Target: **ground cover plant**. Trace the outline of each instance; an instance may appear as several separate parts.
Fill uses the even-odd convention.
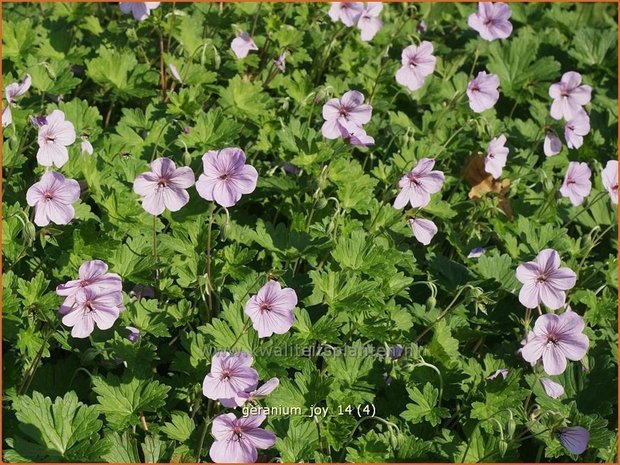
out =
[[[3,460],[18,462],[382,462],[617,461],[617,8],[615,4],[337,3],[3,3],[3,104],[2,197]]]

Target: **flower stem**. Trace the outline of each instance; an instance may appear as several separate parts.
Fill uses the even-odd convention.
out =
[[[213,289],[211,273],[211,267],[212,255],[211,257],[212,228],[214,217],[215,205],[216,204],[212,203],[209,211],[208,230],[207,237],[206,260],[207,288],[207,306],[207,321],[211,320],[213,316],[213,301],[212,297]]]
[[[473,286],[469,285],[466,285],[459,289],[459,290],[453,299],[445,310],[437,317],[433,323],[429,326],[414,340],[414,344],[417,344],[434,326],[438,322],[442,319],[449,313],[456,301],[460,296],[464,290],[468,288],[473,290]]]

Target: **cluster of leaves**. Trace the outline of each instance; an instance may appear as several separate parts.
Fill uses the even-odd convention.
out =
[[[278,376],[282,383],[265,402],[269,407],[329,407],[325,418],[272,414],[265,424],[279,439],[260,461],[505,461],[572,460],[549,425],[580,425],[591,431],[590,447],[579,460],[615,462],[617,446],[617,217],[599,179],[602,166],[617,155],[617,7],[612,4],[511,4],[514,32],[508,41],[485,42],[466,25],[473,4],[388,4],[382,12],[383,28],[370,43],[361,42],[356,31],[330,21],[327,4],[163,4],[142,23],[122,14],[114,3],[12,3],[3,7],[3,82],[15,82],[28,72],[33,86],[13,110],[13,125],[4,130],[2,227],[3,275],[3,447],[5,461],[76,461],[143,462],[206,460],[211,438],[205,432],[218,407],[209,408],[200,388],[215,350],[228,347],[252,352],[261,379]],[[553,247],[579,276],[568,301],[586,320],[591,349],[585,359],[558,378],[567,394],[556,401],[546,396],[531,369],[516,352],[526,330],[514,269],[546,247]],[[215,209],[194,193],[183,211],[154,218],[142,209],[130,185],[154,157],[165,156],[199,173],[205,150],[240,146],[260,173],[257,190],[228,211]],[[94,156],[81,155],[76,142],[62,173],[81,182],[83,195],[69,226],[35,228],[24,194],[43,172],[36,162],[36,132],[27,119],[60,108],[80,135],[87,135],[95,149]],[[55,286],[76,277],[79,264],[91,258],[103,259],[124,281],[126,310],[114,327],[78,341],[60,324]],[[568,70],[579,71],[594,89],[589,111],[593,128],[580,149],[545,159],[541,140],[550,121],[548,87]],[[415,241],[402,213],[391,207],[400,176],[422,157],[432,157],[446,174],[446,184],[425,211],[441,229],[428,248]],[[272,274],[300,296],[293,330],[261,341],[253,330],[247,331],[243,304]],[[351,89],[361,90],[373,106],[373,119],[364,129],[377,141],[373,148],[357,148],[321,137],[321,105]],[[491,137],[506,133],[510,149],[504,195],[469,199],[462,169],[469,154],[483,151]],[[422,40],[432,41],[438,59],[436,72],[413,94],[394,82],[402,48]],[[499,75],[502,95],[494,109],[477,116],[457,96],[478,69]],[[593,190],[585,204],[576,208],[555,196],[570,160],[587,161],[593,172]],[[401,359],[330,354],[317,350],[345,346],[409,349]],[[241,61],[234,58],[229,44],[239,30],[251,32],[259,50]],[[285,49],[288,53],[285,73],[277,72],[271,63]],[[133,286],[152,286],[156,297],[137,299]],[[126,340],[126,325],[140,328],[140,342]],[[165,75],[168,63],[177,66],[183,85]],[[485,246],[487,254],[477,260],[466,257],[473,247]],[[498,368],[509,368],[508,378],[485,379]],[[376,417],[345,408],[371,405]],[[309,355],[290,352],[289,347],[315,347]]]

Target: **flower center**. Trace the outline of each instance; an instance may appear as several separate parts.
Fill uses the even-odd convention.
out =
[[[167,188],[168,186],[168,180],[164,178],[159,178],[158,183],[159,184],[157,184],[159,188]]]
[[[544,274],[540,275],[536,278],[537,283],[545,283],[547,280],[547,276]]]
[[[414,68],[418,65],[417,64],[415,60],[415,58],[411,58],[409,61],[409,66],[410,68]]]
[[[242,439],[243,433],[240,427],[239,426],[235,426],[233,429],[234,440],[240,441]]]
[[[345,107],[341,107],[339,111],[339,115],[346,118],[348,115],[348,109]]]
[[[51,135],[47,134],[46,136],[45,134],[45,142],[48,143],[54,143],[56,139],[57,138]]]
[[[226,180],[231,176],[227,173],[222,173],[224,174],[221,174],[218,178],[222,180]]]
[[[53,194],[51,192],[47,191],[46,191],[43,196],[46,201],[49,201],[53,199]]]
[[[420,183],[418,179],[413,175],[409,174],[408,177],[408,178],[410,185],[416,186],[420,186]]]
[[[476,85],[475,84],[470,88],[471,92],[476,92],[480,91],[480,88]]]
[[[231,377],[231,370],[229,369],[224,369],[221,374],[220,376],[220,380],[229,380]]]
[[[268,312],[272,311],[271,310],[271,306],[270,305],[266,303],[262,303],[260,306],[260,309],[261,313]]]
[[[556,345],[559,341],[559,339],[554,335],[548,335],[547,338],[547,345]]]

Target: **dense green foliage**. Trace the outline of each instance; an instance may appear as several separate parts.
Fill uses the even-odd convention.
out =
[[[279,437],[273,448],[259,452],[259,461],[446,461],[617,461],[617,211],[602,185],[600,173],[607,160],[617,158],[617,7],[613,4],[511,4],[514,31],[507,40],[486,42],[466,24],[476,4],[386,4],[381,15],[385,25],[369,44],[360,40],[359,29],[330,21],[327,4],[163,4],[139,23],[113,3],[3,4],[3,86],[32,75],[32,89],[13,106],[13,125],[4,128],[2,223],[3,283],[3,445],[5,461],[208,461],[210,419],[225,409],[202,396],[201,385],[216,349],[234,348],[253,353],[261,380],[277,376],[281,385],[261,403],[271,407],[329,407],[325,418],[273,413],[263,425]],[[565,386],[566,394],[555,401],[544,393],[535,370],[517,353],[530,321],[517,297],[516,267],[552,247],[579,277],[567,300],[586,322],[590,346],[587,356],[553,379]],[[204,151],[239,146],[259,173],[258,188],[227,211],[189,191],[191,201],[181,211],[154,217],[143,210],[131,184],[155,157],[164,156],[201,174]],[[49,113],[60,108],[79,134],[67,164],[57,171],[80,182],[83,191],[72,223],[36,228],[24,195],[45,169],[37,164],[37,131],[28,118]],[[125,310],[113,328],[76,340],[59,319],[56,286],[76,277],[80,264],[97,257],[123,278]],[[561,128],[549,115],[549,86],[573,69],[594,89],[588,109],[592,127],[581,148],[545,158],[542,144],[546,127]],[[440,228],[429,247],[416,242],[403,212],[392,207],[400,177],[423,157],[434,158],[447,179],[423,214]],[[242,310],[245,303],[272,275],[299,295],[295,326],[287,333],[260,340]],[[323,138],[321,110],[325,100],[358,89],[373,106],[373,118],[364,128],[377,144],[366,149]],[[503,193],[470,200],[463,170],[470,153],[484,152],[491,138],[505,133],[510,150]],[[421,90],[410,92],[394,80],[403,47],[431,40],[438,65]],[[468,82],[482,69],[500,76],[500,97],[495,109],[473,114],[464,95]],[[576,208],[557,194],[570,160],[589,163],[594,187],[584,204]],[[555,433],[567,424],[586,427],[591,433],[589,448],[580,457],[567,453]],[[250,32],[259,49],[239,61],[229,47],[238,30]],[[333,353],[340,348],[373,347],[384,355],[362,357]],[[138,299],[132,291],[137,284],[154,287],[154,297]],[[87,135],[95,150],[92,156],[80,153],[80,135]],[[409,350],[403,358],[392,358],[384,352],[397,344]],[[280,73],[271,62],[287,49],[286,70]],[[125,325],[140,328],[139,342],[128,341]],[[168,64],[174,64],[184,80],[182,85],[170,77]],[[509,368],[508,378],[485,379],[499,368]],[[478,260],[466,256],[477,245],[487,250]]]

